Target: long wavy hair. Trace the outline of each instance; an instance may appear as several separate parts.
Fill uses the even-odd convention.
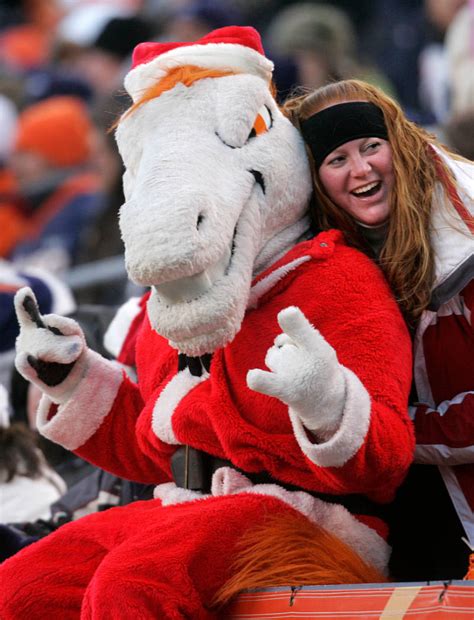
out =
[[[379,89],[360,80],[345,80],[329,84],[312,92],[290,98],[283,106],[283,111],[298,128],[301,121],[332,105],[349,101],[368,101],[378,106],[383,112],[393,159],[394,183],[387,236],[378,261],[393,291],[409,325],[413,326],[429,303],[434,279],[434,258],[430,238],[430,218],[433,194],[439,181],[449,197],[455,193],[454,177],[438,156],[432,146],[449,152],[434,136],[407,119],[399,105]],[[354,220],[331,200],[323,188],[309,150],[307,149],[312,168],[314,199],[311,210],[317,229],[337,228],[344,232],[348,243],[366,252],[368,247]],[[453,157],[462,159],[450,152]]]

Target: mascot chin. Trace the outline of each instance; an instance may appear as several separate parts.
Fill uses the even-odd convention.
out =
[[[130,300],[119,312],[106,338],[120,360],[136,366],[138,383],[131,382],[120,367],[88,349],[82,331],[75,321],[54,315],[40,317],[31,289],[22,289],[15,298],[21,330],[17,343],[17,369],[43,391],[36,424],[41,433],[92,463],[129,480],[156,484],[154,499],[93,514],[66,525],[8,560],[2,567],[1,618],[217,618],[222,605],[240,590],[261,585],[358,583],[384,580],[389,554],[383,509],[404,477],[413,453],[413,436],[407,412],[411,362],[410,341],[399,311],[378,269],[362,254],[346,246],[340,233],[332,230],[311,238],[307,210],[311,189],[309,166],[300,134],[280,112],[272,93],[272,63],[265,57],[257,31],[247,27],[228,27],[190,43],[144,43],[137,46],[125,85],[134,102],[117,124],[117,141],[126,168],[120,222],[129,277],[150,290],[141,300]]]

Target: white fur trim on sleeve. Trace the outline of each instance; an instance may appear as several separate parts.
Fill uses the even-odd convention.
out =
[[[346,383],[346,396],[341,425],[331,438],[321,443],[312,443],[308,438],[306,430],[298,416],[289,407],[289,413],[296,439],[303,452],[312,462],[321,467],[339,467],[344,465],[349,459],[353,457],[363,444],[369,427],[371,406],[370,397],[366,389],[356,375],[348,369],[342,366]]]
[[[55,416],[48,420],[48,415],[53,402],[45,395],[41,398],[37,414],[37,428],[42,435],[70,450],[75,450],[86,442],[97,430],[111,409],[124,377],[124,372],[119,366],[103,358],[93,351],[88,351],[89,357],[86,374],[67,402],[59,406]]]
[[[268,82],[270,81],[273,69],[273,63],[259,52],[239,44],[225,43],[219,43],[213,44],[209,43],[205,45],[195,45],[175,48],[158,56],[147,63],[141,64],[132,69],[125,77],[124,86],[132,98],[136,102],[144,92],[158,81],[171,69],[188,64],[210,69],[235,71],[237,73],[247,73],[258,76]]]
[[[118,358],[132,323],[135,318],[139,313],[141,309],[140,304],[140,297],[132,297],[119,308],[104,335],[104,348],[115,357]]]

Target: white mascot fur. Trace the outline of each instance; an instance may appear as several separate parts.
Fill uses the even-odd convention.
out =
[[[301,137],[277,107],[271,87],[272,64],[264,55],[258,34],[253,28],[233,27],[217,30],[193,43],[145,43],[138,46],[125,85],[134,102],[118,123],[117,140],[125,165],[125,202],[119,215],[130,278],[151,290],[142,300],[125,304],[107,335],[122,361],[134,362],[139,382],[131,382],[120,367],[89,350],[77,323],[55,315],[39,316],[31,290],[22,288],[15,299],[21,330],[17,344],[17,368],[43,391],[37,423],[41,433],[93,463],[127,479],[157,484],[153,499],[87,516],[63,527],[9,559],[1,568],[0,614],[2,618],[215,618],[222,604],[243,588],[259,585],[360,582],[385,579],[389,550],[382,506],[392,498],[412,458],[413,436],[407,412],[411,362],[410,340],[394,300],[378,269],[363,255],[345,245],[341,234],[333,230],[311,238],[307,210],[311,187],[309,167]]]

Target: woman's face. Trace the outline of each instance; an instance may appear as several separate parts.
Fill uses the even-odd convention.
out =
[[[370,226],[379,225],[387,221],[390,211],[390,199],[394,181],[391,149],[388,141],[380,138],[368,138],[364,137],[347,142],[330,153],[324,160],[319,170],[319,178],[326,192],[333,202],[360,223]]]

